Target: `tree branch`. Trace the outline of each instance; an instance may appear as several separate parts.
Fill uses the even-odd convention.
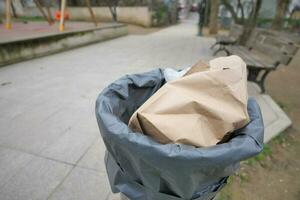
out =
[[[226,8],[230,13],[233,18],[235,22],[236,23],[240,24],[241,22],[237,15],[237,14],[234,9],[234,8],[228,0],[221,0],[221,2]]]
[[[238,9],[242,10],[241,11],[241,19],[240,20],[243,25],[245,18],[243,4],[242,6],[241,0],[238,0],[237,5]]]
[[[119,0],[105,0],[106,3],[109,8],[110,11],[112,15],[113,20],[116,21],[117,21],[117,14],[116,7],[118,6]]]

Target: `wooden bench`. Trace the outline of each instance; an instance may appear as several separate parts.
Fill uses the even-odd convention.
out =
[[[277,69],[280,64],[288,65],[292,58],[296,53],[298,49],[298,46],[286,39],[270,35],[257,34],[254,38],[250,39],[247,46],[234,45],[226,46],[223,50],[229,55],[238,55],[244,60],[247,65],[248,73],[248,80],[257,83],[260,87],[263,94],[265,91],[264,83],[267,76],[270,72]]]
[[[216,41],[211,47],[211,49],[218,45],[219,47],[214,53],[215,56],[219,51],[224,51],[226,46],[231,45],[232,45],[236,44],[239,38],[242,33],[242,29],[240,25],[237,25],[235,24],[231,26],[230,30],[228,35],[217,35],[215,39],[216,39]]]

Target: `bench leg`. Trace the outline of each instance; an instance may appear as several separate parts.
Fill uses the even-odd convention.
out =
[[[267,76],[271,71],[272,70],[260,69],[251,69],[250,67],[248,75],[248,80],[257,83],[261,90],[261,93],[265,93],[265,84],[264,86],[265,80]],[[261,76],[259,79],[259,75],[261,74]]]
[[[218,45],[218,42],[217,41],[209,48],[212,49],[217,45]]]
[[[225,46],[220,44],[220,47],[213,53],[213,57],[214,56],[218,53],[222,51],[226,51],[225,52],[228,57],[230,54],[230,53],[226,48]]]
[[[265,70],[263,73],[263,74],[260,80],[260,83],[259,83],[261,87],[261,93],[265,93],[265,85],[264,87],[265,80],[267,76],[271,71],[269,70]]]

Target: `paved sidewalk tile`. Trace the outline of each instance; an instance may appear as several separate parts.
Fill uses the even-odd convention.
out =
[[[100,138],[100,132],[99,135],[95,142],[94,143],[81,160],[79,161],[78,166],[84,167],[90,169],[96,170],[101,172],[106,173],[104,160],[105,152],[105,147],[102,138]]]
[[[39,154],[49,158],[65,162],[72,164],[76,164],[79,159],[85,154],[88,149],[96,139],[96,135],[92,132],[89,131],[91,130],[89,127],[83,128],[72,126],[69,130],[60,137],[47,148]]]
[[[34,158],[34,156],[11,149],[0,147],[0,188],[5,185],[8,181],[16,175],[20,169],[21,169],[27,164]]]
[[[54,193],[50,196],[49,200],[105,200],[108,195],[110,190],[109,185],[106,174],[82,168],[76,167],[70,174],[66,179]]]
[[[51,193],[60,183],[65,177],[72,168],[72,166],[42,158],[36,157],[17,173],[5,186],[0,189],[0,200],[21,200],[40,199],[46,199]]]

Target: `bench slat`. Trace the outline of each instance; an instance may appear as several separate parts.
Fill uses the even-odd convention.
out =
[[[236,45],[234,46],[226,47],[227,50],[232,54],[240,56],[245,62],[247,65],[248,66],[252,67],[265,68],[274,68],[275,66],[275,62],[273,63],[266,61],[265,61],[262,59],[257,55],[245,47],[241,46],[236,46]]]

